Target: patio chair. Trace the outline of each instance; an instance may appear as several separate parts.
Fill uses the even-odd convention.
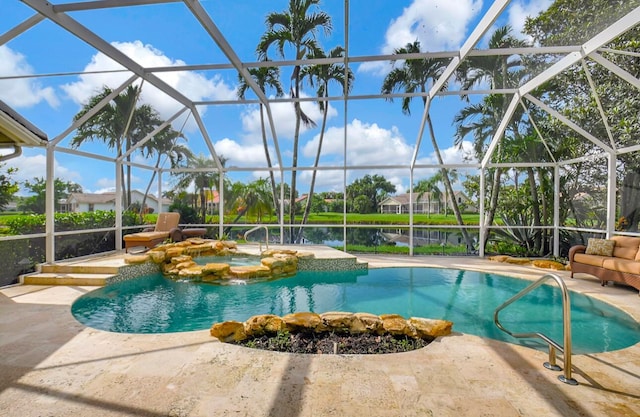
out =
[[[170,237],[172,232],[180,229],[178,228],[180,217],[180,213],[168,212],[163,213],[159,213],[155,227],[151,229],[146,229],[141,232],[137,233],[128,234],[123,237],[125,245],[125,250],[127,253],[129,249],[133,247],[144,247],[149,250]]]

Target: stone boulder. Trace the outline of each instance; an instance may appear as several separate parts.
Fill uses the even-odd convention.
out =
[[[170,263],[175,265],[190,261],[192,261],[192,257],[187,255],[181,255],[179,256],[171,257],[170,259]],[[169,258],[168,256],[167,254],[167,258]]]
[[[203,266],[202,271],[203,275],[208,276],[214,276],[218,278],[223,278],[229,275],[230,266],[225,263],[208,263]]]
[[[179,270],[178,275],[181,277],[198,277],[202,276],[202,267],[196,264],[195,265],[188,267],[180,269]]]
[[[151,251],[147,253],[151,261],[157,264],[161,264],[165,261],[166,257],[166,253],[163,251]]]
[[[408,321],[411,326],[415,329],[417,336],[421,338],[446,336],[451,334],[453,324],[451,321],[422,318],[412,317]]]
[[[281,317],[274,315],[261,315],[253,316],[244,323],[240,323],[233,321],[214,324],[211,329],[211,335],[223,341],[236,341],[243,340],[249,337],[257,337],[265,335],[275,335],[279,332],[286,330],[290,332],[309,333],[316,333],[333,332],[355,334],[367,333],[382,335],[406,336],[416,339],[427,339],[431,340],[437,337],[446,336],[451,334],[453,322],[448,321],[415,317],[405,320],[402,316],[395,314],[387,314],[379,316],[367,313],[329,312],[320,315],[312,312],[297,312]]]
[[[281,317],[274,315],[259,315],[249,318],[244,324],[244,330],[247,337],[260,336],[267,334],[277,333],[286,329],[287,327],[284,321]]]
[[[404,336],[416,337],[417,333],[415,329],[401,316],[396,314],[385,314],[379,316],[382,321],[382,327],[385,333],[386,333],[398,336],[406,335]]]
[[[343,312],[327,312],[320,315],[321,318],[325,327],[333,329],[338,332],[348,332],[351,327],[355,317],[353,313]]]
[[[231,276],[239,279],[243,279],[258,278],[267,277],[271,276],[271,270],[267,267],[263,265],[243,265],[239,266],[230,266],[229,272]]]
[[[140,264],[148,262],[151,258],[146,254],[144,255],[129,255],[124,258],[124,262],[127,264],[132,264],[130,265],[136,264]]]
[[[211,336],[218,338],[221,342],[241,341],[246,339],[247,337],[245,333],[245,327],[244,323],[239,322],[235,321],[226,321],[228,322],[217,323],[212,326],[210,330]]]
[[[287,327],[287,330],[291,331],[308,332],[320,332],[325,330],[326,328],[320,315],[310,312],[300,312],[284,315],[283,320]]]
[[[166,249],[166,256],[168,259],[172,259],[177,257],[183,254],[184,250],[184,247],[177,246],[173,246]]]
[[[354,317],[351,323],[350,332],[355,333],[380,333],[380,331],[383,327],[383,323],[379,316],[373,314],[367,313],[354,313]]]

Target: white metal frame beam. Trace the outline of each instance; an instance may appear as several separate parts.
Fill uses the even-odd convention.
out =
[[[585,57],[594,52],[599,48],[636,26],[640,20],[640,7],[638,7],[605,29],[583,44],[579,52],[572,52],[532,79],[519,88],[503,118],[499,128],[494,135],[488,151],[484,158],[483,163],[491,157],[490,153],[495,149],[497,141],[501,140],[507,125],[513,115],[515,108],[513,101],[528,94],[565,70],[578,62]],[[504,119],[508,119],[506,123]]]
[[[433,84],[428,93],[427,100],[416,141],[415,149],[411,163],[412,170],[416,161],[430,110],[430,102],[435,96],[440,91],[462,62],[472,50],[510,2],[510,0],[496,0],[482,18],[460,49],[458,55],[454,57],[442,74]]]
[[[77,21],[72,18],[65,13],[56,11],[55,7],[48,2],[44,2],[37,0],[21,0],[26,4],[55,23],[98,50],[116,62],[151,84],[178,102],[191,109],[201,130],[207,146],[210,150],[215,163],[218,169],[222,172],[222,165],[215,151],[203,124],[200,118],[196,107],[193,102],[181,93],[154,74],[146,72],[146,69]],[[124,2],[114,2],[117,3],[124,4]]]
[[[276,152],[279,166],[282,166],[282,159],[269,100],[250,74],[247,67],[243,66],[241,61],[222,33],[215,24],[209,15],[196,0],[184,0],[185,4],[193,14],[228,59],[232,65],[244,79],[247,84],[265,107]]]

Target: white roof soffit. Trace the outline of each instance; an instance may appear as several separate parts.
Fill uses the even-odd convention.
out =
[[[493,138],[482,161],[482,166],[485,167],[488,163],[496,147],[498,142],[503,135],[508,122],[511,118],[516,107],[514,103],[540,86],[590,54],[594,53],[599,48],[605,45],[634,27],[640,22],[640,6],[633,10],[583,44],[580,52],[572,52],[538,75],[523,85],[513,97],[512,102],[507,110],[501,123]],[[611,150],[611,148],[600,141],[604,145],[603,148]]]
[[[5,103],[0,100],[0,147],[29,146],[46,146],[48,142],[47,135],[20,115]]]

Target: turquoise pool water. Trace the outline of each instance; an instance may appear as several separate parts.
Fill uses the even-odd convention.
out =
[[[230,320],[243,321],[256,314],[274,314],[282,316],[292,312],[307,311],[322,312],[333,311],[369,312],[375,314],[396,313],[406,317],[412,316],[451,320],[454,324],[453,330],[546,350],[547,346],[537,339],[515,339],[497,329],[493,323],[493,312],[502,303],[528,285],[529,281],[492,274],[471,271],[431,268],[384,268],[365,271],[344,271],[326,272],[302,271],[293,277],[244,285],[215,285],[171,281],[157,274],[109,285],[83,295],[72,306],[72,314],[85,325],[108,331],[130,333],[163,333],[208,329],[213,323]],[[573,345],[575,353],[588,353],[618,350],[640,342],[640,324],[627,314],[603,302],[571,292]],[[500,318],[505,327],[514,332],[544,332],[562,343],[561,296],[557,286],[543,285],[501,312]]]

